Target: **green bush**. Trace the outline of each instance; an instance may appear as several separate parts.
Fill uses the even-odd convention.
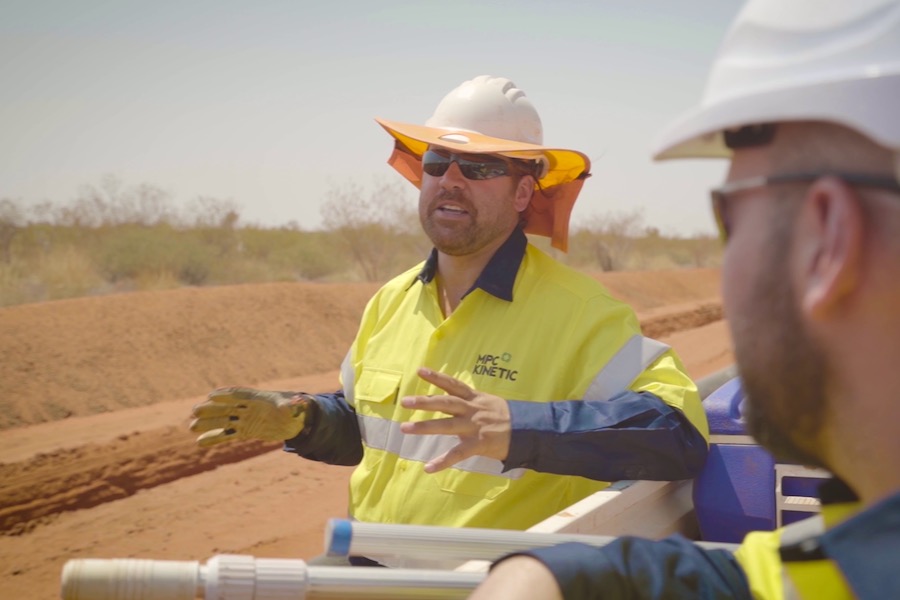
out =
[[[201,285],[207,280],[217,259],[218,249],[205,243],[196,233],[190,230],[180,231],[165,225],[150,227],[125,225],[98,231],[94,252],[100,270],[109,282],[116,283],[125,280],[133,280],[147,273],[169,272],[175,274],[179,281],[188,285]]]
[[[343,247],[337,247],[333,236],[323,232],[310,232],[284,228],[275,229],[245,228],[240,231],[240,241],[241,257],[267,264],[280,275],[277,279],[308,280],[319,280],[341,271],[346,263]]]
[[[201,197],[191,219],[179,214],[168,203],[168,197],[153,185],[129,188],[114,180],[104,180],[102,187],[86,189],[73,206],[57,208],[47,202],[28,211],[7,198],[0,203],[0,220],[5,224],[0,241],[0,306],[134,289],[166,289],[183,285],[214,285],[272,281],[382,281],[426,258],[432,244],[420,229],[414,203],[406,186],[383,185],[368,195],[357,185],[332,193],[324,210],[325,231],[305,231],[294,225],[277,228],[238,226],[239,216],[232,203]],[[586,271],[719,266],[723,248],[713,235],[668,236],[651,227],[645,227],[639,210],[628,213],[594,217],[572,225],[567,254],[550,247],[550,239],[532,236],[530,241],[562,262]]]

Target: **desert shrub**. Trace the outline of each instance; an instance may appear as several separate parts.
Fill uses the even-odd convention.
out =
[[[18,203],[8,198],[0,198],[0,262],[4,263],[8,265],[12,262],[12,246],[13,242],[24,226],[26,221],[25,213]]]
[[[716,267],[721,263],[722,246],[715,235],[699,234],[689,237],[662,234],[657,228],[643,226],[640,210],[627,213],[615,213],[595,216],[573,225],[570,235],[568,254],[552,251],[558,259],[577,268],[607,271],[664,269],[690,267]],[[541,247],[549,247],[549,242],[536,237],[532,241]]]
[[[114,177],[105,177],[98,186],[83,186],[73,202],[60,206],[47,201],[29,207],[8,198],[0,199],[0,306],[132,289],[167,289],[184,285],[209,285],[302,280],[333,281],[384,280],[424,259],[432,245],[420,228],[412,188],[403,182],[377,183],[369,188],[349,181],[329,192],[322,210],[324,230],[303,230],[295,223],[273,228],[241,225],[237,206],[232,201],[200,196],[181,210],[174,209],[169,193],[153,185],[126,186]],[[672,236],[643,225],[640,211],[594,216],[571,224],[568,254],[550,247],[550,239],[532,235],[530,241],[562,262],[587,271],[719,266],[723,247],[714,235]]]
[[[168,270],[162,270],[160,271],[143,271],[139,273],[131,283],[135,289],[144,291],[155,290],[163,290],[176,289],[182,287],[183,283],[175,274]]]
[[[341,186],[329,190],[321,210],[324,228],[341,244],[349,261],[355,264],[362,278],[368,281],[381,281],[400,269],[409,266],[408,257],[416,254],[416,262],[421,259],[421,241],[425,237],[418,224],[416,202],[412,200],[409,186],[401,182],[376,184],[373,190],[368,192],[358,183],[350,181]]]
[[[35,255],[25,259],[18,259],[9,264],[0,264],[0,306],[77,297],[96,293],[104,289],[105,283],[103,278],[96,268],[90,256],[82,249],[70,246],[59,246],[44,254]]]
[[[21,268],[21,263],[10,263],[0,262],[0,306],[6,306],[28,302],[37,301],[29,292],[26,288],[26,278]]]
[[[62,225],[94,228],[130,224],[139,224],[147,226],[163,224],[174,224],[177,211],[173,208],[171,193],[155,185],[147,183],[128,185],[116,175],[108,174],[103,176],[97,185],[87,184],[80,186],[76,195],[69,203],[60,206],[46,205],[40,219]]]
[[[150,227],[127,225],[106,229],[99,233],[95,249],[95,260],[107,280],[113,283],[128,279],[133,280],[144,274],[168,272],[174,274],[178,280],[187,285],[201,285],[207,280],[217,259],[217,249],[204,243],[201,238],[189,231],[180,231],[165,225]]]
[[[64,246],[55,249],[38,259],[35,274],[35,279],[39,280],[45,292],[45,299],[49,300],[78,297],[103,289],[105,282],[88,253],[82,249],[71,246]]]
[[[260,228],[245,228],[240,231],[240,245],[242,257],[266,264],[279,274],[278,279],[310,280],[320,280],[341,272],[346,266],[346,259],[343,255],[343,247],[335,242],[333,236],[317,231],[303,231],[293,228],[264,229]]]
[[[205,283],[210,275],[215,269],[215,265],[220,260],[215,247],[208,246],[201,241],[191,236],[182,234],[177,236],[179,242],[175,249],[174,263],[172,269],[180,281],[188,285],[201,285]]]

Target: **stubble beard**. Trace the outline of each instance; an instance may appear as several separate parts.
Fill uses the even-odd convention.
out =
[[[440,191],[430,202],[424,203],[420,202],[420,222],[424,231],[438,251],[449,256],[463,256],[473,254],[487,246],[499,236],[506,233],[502,223],[480,223],[478,212],[466,194],[461,190],[453,189]],[[453,201],[461,205],[468,213],[471,222],[467,226],[461,223],[455,227],[450,227],[436,223],[434,215],[438,205],[445,201]]]
[[[752,318],[742,318],[742,330],[735,332],[735,352],[746,400],[743,409],[749,433],[778,459],[816,467],[827,467],[815,449],[822,427],[827,401],[826,397],[827,363],[824,353],[808,333],[801,319],[788,275],[787,257],[790,244],[789,232],[781,226],[764,247],[762,274],[753,288],[754,294],[747,304],[755,313]]]

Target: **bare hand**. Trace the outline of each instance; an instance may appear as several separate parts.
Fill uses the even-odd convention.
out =
[[[508,600],[524,598],[543,600],[562,600],[563,596],[556,580],[552,573],[543,563],[529,556],[515,556],[504,560],[495,566],[484,581],[469,595],[469,600]]]
[[[417,372],[421,378],[446,391],[448,395],[418,396],[409,396],[401,399],[401,404],[406,408],[439,412],[447,414],[449,418],[403,423],[400,430],[407,434],[422,435],[441,434],[459,436],[460,442],[447,452],[426,464],[425,471],[429,474],[445,469],[459,462],[476,455],[502,460],[508,456],[511,437],[510,414],[507,402],[501,397],[477,391],[453,377],[421,367]]]

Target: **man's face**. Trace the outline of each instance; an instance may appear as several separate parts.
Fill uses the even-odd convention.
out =
[[[434,176],[424,173],[420,192],[419,215],[424,230],[439,251],[447,255],[462,256],[474,254],[487,247],[498,245],[506,239],[519,222],[520,212],[527,206],[530,196],[523,193],[527,188],[521,184],[531,185],[529,177],[524,180],[508,175],[504,175],[481,180],[467,179],[456,162],[451,162],[445,173]],[[460,155],[473,161],[499,159],[490,155]],[[449,152],[436,147],[439,153],[449,156]]]
[[[790,263],[792,248],[793,217],[804,186],[773,186],[740,193],[727,200],[727,217],[730,233],[723,264],[723,301],[734,341],[737,362],[747,400],[743,408],[749,432],[779,459],[815,466],[823,466],[816,450],[824,412],[827,370],[824,355],[805,325],[792,284]],[[728,179],[733,181],[774,172],[764,149],[736,151]]]

